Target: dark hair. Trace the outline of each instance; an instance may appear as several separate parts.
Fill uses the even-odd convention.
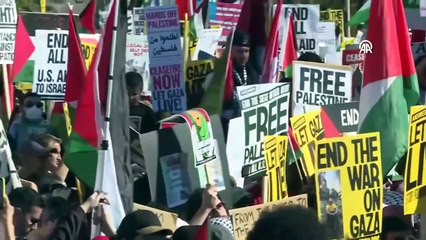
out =
[[[46,212],[46,220],[51,221],[57,220],[59,221],[69,216],[69,215],[71,211],[69,203],[63,198],[61,197],[48,197],[46,201],[45,208],[43,209],[43,213]]]
[[[399,217],[395,216],[388,216],[383,218],[382,227],[382,231],[380,239],[386,239],[386,235],[391,232],[413,232],[413,229],[408,225],[409,224]]]
[[[27,187],[22,187],[14,189],[13,189],[9,195],[8,195],[11,205],[16,208],[20,208],[24,213],[28,213],[30,212],[32,207],[38,207],[43,208],[45,205],[42,196],[37,192],[31,188]]]
[[[34,93],[30,91],[25,94],[24,95],[21,100],[20,103],[21,106],[23,106],[26,99],[32,97],[41,97],[36,93]]]
[[[322,58],[318,55],[314,53],[310,52],[306,52],[299,56],[300,57],[296,60],[300,61],[313,62],[322,63],[324,62]]]
[[[327,238],[325,228],[318,220],[316,212],[312,209],[299,206],[287,206],[285,207],[280,207],[271,211],[266,211],[262,213],[259,219],[255,224],[253,229],[249,233],[247,240],[256,240],[260,239],[277,240],[285,240],[289,239],[308,240],[314,239],[319,240],[326,240]]]
[[[233,38],[233,40],[232,45],[239,46],[250,47],[250,37],[248,33],[239,31],[235,31]]]
[[[142,77],[139,73],[135,72],[128,72],[125,74],[126,84],[127,86],[132,88],[141,87],[142,87],[143,82],[143,78]]]

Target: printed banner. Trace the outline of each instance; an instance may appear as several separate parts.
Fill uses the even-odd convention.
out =
[[[151,79],[149,69],[149,52],[147,36],[145,35],[128,35],[126,45],[126,72],[134,71],[138,73],[142,76],[143,80],[143,91],[147,96],[150,90],[151,83]]]
[[[326,105],[349,102],[352,98],[352,81],[351,68],[347,66],[325,64],[308,62],[294,61],[293,64],[293,83],[294,83],[292,91],[293,103],[293,115],[295,116],[310,111],[320,109],[320,105]]]
[[[302,115],[295,116],[290,119],[293,132],[300,149],[302,153],[302,157],[301,161],[303,169],[305,176],[311,176],[314,174],[315,148],[316,141],[320,140],[324,138],[324,128],[321,119],[320,114],[321,110],[315,110]]]
[[[355,135],[357,136],[326,139],[319,141],[316,146],[316,154],[317,158],[315,162],[316,172],[316,180],[318,215],[322,222],[326,225],[330,239],[378,239],[382,228],[383,187],[380,138],[379,133],[374,133]]]
[[[175,231],[177,226],[176,225],[178,217],[178,215],[177,214],[165,211],[155,208],[150,207],[143,205],[134,203],[133,208],[134,211],[139,210],[147,210],[152,212],[157,215],[158,219],[159,219],[162,226],[173,231]]]
[[[308,207],[307,198],[307,194],[303,194],[291,197],[281,200],[269,203],[242,208],[235,209],[229,210],[230,214],[231,220],[233,224],[234,234],[235,240],[245,240],[248,234],[254,226],[256,222],[260,216],[263,212],[271,211],[278,207],[290,205],[299,205],[304,207]]]
[[[364,53],[360,53],[359,48],[355,49],[347,49],[343,50],[342,57],[342,64],[351,66],[352,72],[352,88],[353,98],[354,98],[358,99],[359,97],[362,84],[363,74],[363,67],[365,58],[365,54]]]
[[[207,75],[213,72],[214,68],[214,60],[199,60],[197,61],[191,61],[187,63],[186,75],[187,79],[185,79],[186,90],[187,98],[187,102],[188,108],[195,107],[199,106],[200,102],[205,90],[204,85]]]
[[[4,0],[0,1],[0,28],[6,27],[10,27],[14,28],[17,23],[17,12],[16,5],[14,0]]]
[[[162,7],[151,7],[145,9],[145,17],[147,25],[147,30],[149,46],[149,50],[150,62],[158,61],[162,61],[166,58],[178,59],[182,62],[182,56],[180,27],[178,15],[178,10],[176,6],[164,6]]]
[[[317,34],[318,25],[320,14],[319,9],[319,5],[303,4],[283,4],[282,19],[287,19],[292,12],[294,19],[294,30],[296,35],[296,39],[297,51],[301,54],[307,52],[313,52],[319,54],[319,50]],[[284,29],[283,33],[287,31],[286,21],[281,21],[280,29]],[[276,5],[273,6],[273,12],[275,12]],[[280,34],[280,38],[281,40],[284,34]]]
[[[284,199],[288,196],[286,176],[286,167],[287,165],[286,160],[287,154],[288,140],[287,136],[266,136],[264,144],[265,159],[267,168],[268,184],[268,193],[267,202],[271,202],[280,200]]]
[[[0,3],[0,64],[13,64],[14,59],[15,39],[17,19],[17,14],[16,5],[14,0],[2,0]]]
[[[358,131],[359,117],[359,102],[348,102],[350,103],[345,103],[321,106],[321,119],[324,126],[325,136],[326,138],[331,137],[327,132],[332,130],[331,128],[337,130],[340,134],[351,133],[355,133]]]
[[[150,72],[151,80],[152,102],[154,111],[157,112],[165,111],[167,112],[178,113],[186,110],[186,100],[185,87],[183,77],[182,64],[178,63],[168,62],[160,62],[156,61],[154,62],[150,62]],[[151,57],[150,61],[153,59]]]
[[[137,8],[135,7],[133,10],[133,34],[136,35],[144,35],[145,25],[145,18],[144,9],[143,7]]]
[[[56,100],[60,101],[64,99],[66,87],[67,59],[68,55],[68,31],[46,30],[36,30],[34,45],[36,46],[34,55],[35,59],[34,74],[32,91],[40,95],[42,99]]]
[[[192,60],[202,60],[204,59],[199,59],[200,57],[200,53],[202,54],[206,54],[212,56],[214,56],[220,40],[221,38],[223,28],[217,28],[215,29],[203,29],[201,36],[199,36],[199,38],[193,54]]]
[[[242,7],[242,4],[238,3],[233,3],[217,2],[217,10],[215,19],[210,19],[210,24],[211,26],[215,25],[220,26],[223,28],[222,35],[220,40],[220,44],[223,45],[226,41],[227,38],[232,31],[237,26]]]
[[[404,190],[404,215],[418,213],[426,214],[426,185],[425,168],[426,138],[425,126],[426,122],[426,106],[415,106],[411,108],[410,118],[409,145],[407,155],[404,182],[405,189]]]
[[[325,11],[320,11],[320,20],[323,21],[330,21],[335,22],[336,26],[340,27],[339,28],[339,32],[344,35],[345,30],[344,25],[344,13],[342,9],[329,9]]]
[[[98,34],[94,35],[90,34],[79,34],[80,39],[81,43],[82,50],[85,61],[86,69],[89,69],[94,55],[98,44],[100,35]]]
[[[238,160],[243,159],[244,165],[242,172],[243,177],[253,176],[261,174],[266,174],[266,168],[263,144],[265,136],[272,135],[279,135],[287,132],[289,112],[290,85],[285,83],[280,84],[263,84],[237,87],[238,96],[240,101],[241,109],[241,113],[244,120],[244,149],[238,154],[242,156]],[[237,159],[232,159],[236,161]]]

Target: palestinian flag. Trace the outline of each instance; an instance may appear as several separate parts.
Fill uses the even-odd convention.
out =
[[[294,163],[303,156],[303,154],[299,146],[292,130],[291,127],[288,127],[288,131],[287,135],[289,139],[289,146],[287,152],[287,165],[290,165]]]
[[[386,175],[396,163],[397,163],[407,150],[407,140],[409,124],[408,117],[410,107],[419,103],[419,90],[416,73],[413,60],[411,53],[410,40],[402,0],[387,1],[379,0],[372,0],[371,5],[371,17],[369,22],[367,38],[373,46],[372,53],[365,53],[364,78],[361,92],[359,109],[360,113],[359,133],[380,132],[381,146],[384,146],[381,151],[383,171]]]
[[[15,37],[15,47],[14,54],[13,73],[12,78],[14,81],[21,72],[23,72],[24,68],[33,70],[34,62],[29,63],[27,67],[26,65],[27,61],[31,56],[35,50],[35,46],[32,41],[21,16],[18,17],[16,36]],[[32,83],[32,71],[30,75],[29,72],[26,77],[30,77]],[[24,72],[26,73],[29,71],[27,70]]]
[[[287,20],[287,31],[285,35],[285,38],[284,45],[285,43],[284,50],[283,69],[285,78],[292,78],[292,62],[296,60],[297,60],[296,40],[295,36],[294,25],[294,19],[293,14],[290,14],[289,18]]]

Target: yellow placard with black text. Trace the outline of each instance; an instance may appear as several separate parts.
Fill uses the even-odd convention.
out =
[[[344,35],[345,28],[344,30],[344,13],[342,9],[327,9],[329,10],[320,11],[320,20],[323,21],[331,21],[336,23],[336,26],[338,26],[340,30],[340,34],[341,33]]]
[[[286,159],[288,143],[288,136],[265,136],[264,141],[264,148],[266,165],[267,169],[268,185],[268,191],[267,202],[271,202],[280,200],[285,198],[288,196],[286,176]]]
[[[98,42],[96,35],[82,34],[81,33],[80,38],[83,56],[85,61],[86,69],[89,69],[90,65],[95,53]]]
[[[248,234],[251,230],[256,222],[264,211],[271,211],[275,208],[283,206],[292,205],[299,205],[304,207],[308,207],[307,194],[303,194],[295,196],[286,198],[281,200],[268,203],[241,208],[233,209],[229,211],[234,231],[234,240],[245,240]]]
[[[303,169],[305,176],[312,176],[315,171],[314,167],[315,153],[315,145],[316,141],[324,138],[324,130],[323,125],[321,119],[321,110],[316,110],[301,115],[295,116],[290,119],[293,132],[297,142],[303,155],[301,161]]]
[[[325,139],[316,142],[316,159],[315,164],[316,172],[315,176],[316,184],[317,209],[319,218],[326,226],[330,239],[360,239],[364,238],[373,239],[379,239],[382,227],[383,187],[381,153],[380,136],[378,132]]]
[[[404,214],[410,214],[419,213],[426,214],[426,162],[425,164],[426,156],[426,106],[415,106],[411,107],[408,146],[404,182]]]

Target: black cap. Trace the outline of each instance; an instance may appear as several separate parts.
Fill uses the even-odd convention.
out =
[[[235,31],[233,39],[233,41],[232,45],[236,46],[245,47],[250,47],[250,38],[248,34],[244,32],[236,31]]]
[[[117,236],[122,238],[129,239],[139,234],[148,235],[156,233],[163,232],[166,234],[172,234],[172,230],[166,228],[162,226],[160,221],[156,215],[152,212],[147,210],[136,210],[125,217],[120,224],[117,231]]]

